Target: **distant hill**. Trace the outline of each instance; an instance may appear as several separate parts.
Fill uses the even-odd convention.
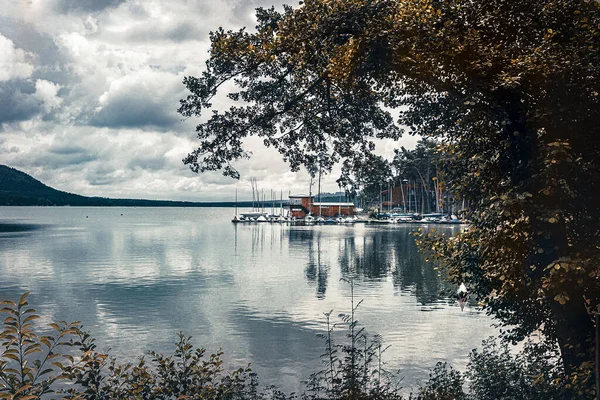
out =
[[[117,206],[156,207],[228,207],[233,206],[235,202],[193,202],[135,199],[115,199],[99,197],[88,197],[57,190],[46,185],[27,174],[19,170],[0,164],[0,206]],[[244,207],[251,206],[251,202],[239,202],[237,206]]]

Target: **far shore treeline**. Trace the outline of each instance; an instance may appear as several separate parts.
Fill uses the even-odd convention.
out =
[[[88,197],[57,190],[46,185],[27,174],[11,167],[0,165],[0,206],[86,206],[115,207],[234,207],[236,203],[232,201],[208,202],[196,202],[161,200],[131,199],[118,199],[99,197]],[[280,201],[264,201],[264,208],[279,207],[281,203]],[[241,201],[237,203],[237,207],[253,207],[253,201]],[[282,203],[287,206],[287,200]]]

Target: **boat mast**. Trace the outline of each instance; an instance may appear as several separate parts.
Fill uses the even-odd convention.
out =
[[[254,213],[255,209],[255,191],[254,182],[254,178],[251,178],[251,182],[252,194],[252,210]]]
[[[390,215],[392,215],[393,211],[393,188],[394,190],[393,177],[390,182]]]
[[[341,185],[338,186],[339,192],[339,198],[338,200],[340,204],[339,205],[339,213],[340,217],[342,215],[341,208]]]
[[[318,187],[318,192],[319,210],[319,217],[321,217],[321,160],[319,163],[319,168]]]

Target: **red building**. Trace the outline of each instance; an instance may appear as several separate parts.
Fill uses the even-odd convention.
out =
[[[354,203],[348,202],[322,202],[320,203],[313,203],[312,208],[312,215],[317,217],[320,216],[330,218],[328,217],[345,216],[350,216],[354,215]]]
[[[354,215],[354,204],[350,202],[314,202],[314,196],[302,195],[296,195],[289,198],[290,215],[299,218],[303,218],[310,214],[316,217],[321,216],[325,217],[348,216]]]
[[[312,208],[313,200],[314,196],[302,195],[290,195],[289,199],[290,215],[297,218],[303,218],[311,212]]]

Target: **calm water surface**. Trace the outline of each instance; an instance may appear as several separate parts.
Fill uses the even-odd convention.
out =
[[[399,370],[406,388],[426,378],[429,370],[438,361],[447,361],[464,368],[470,348],[479,346],[481,340],[496,333],[489,318],[469,306],[462,313],[455,302],[442,294],[453,291],[418,254],[410,233],[412,226],[296,226],[263,224],[235,225],[229,222],[233,214],[231,209],[144,208],[0,207],[0,299],[15,299],[26,291],[31,291],[30,302],[42,315],[42,324],[57,320],[81,320],[103,350],[109,349],[123,361],[132,360],[150,350],[171,352],[179,330],[193,337],[194,344],[212,351],[222,348],[229,366],[238,367],[250,362],[264,384],[275,383],[287,391],[298,391],[303,379],[320,367],[319,355],[323,353],[324,343],[316,335],[325,329],[324,312],[344,313],[350,310],[350,285],[341,278],[355,277],[355,297],[364,300],[356,316],[371,334],[380,334],[390,346],[386,354],[387,370]]]

